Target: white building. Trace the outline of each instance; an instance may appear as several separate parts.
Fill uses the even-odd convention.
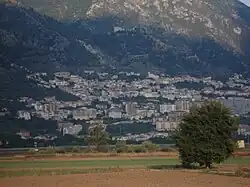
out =
[[[30,120],[31,118],[31,116],[29,112],[25,111],[19,111],[17,112],[17,116],[19,119]]]
[[[122,113],[120,109],[116,107],[112,108],[111,108],[109,112],[109,117],[114,119],[118,119],[122,117]]]
[[[176,111],[176,105],[172,104],[161,104],[160,107],[160,113],[168,113],[174,111]]]
[[[120,32],[126,30],[122,27],[118,26],[114,26],[113,28],[113,32]]]
[[[96,109],[91,109],[93,108],[89,109],[84,107],[85,108],[78,109],[73,111],[73,118],[76,120],[85,120],[92,119],[96,118],[97,113]]]
[[[155,80],[159,79],[159,76],[152,73],[148,72],[148,78],[154,79]]]
[[[177,127],[179,123],[178,121],[172,121],[166,118],[158,118],[155,120],[156,130],[159,131],[172,131],[177,128]]]
[[[160,94],[157,92],[144,92],[143,95],[144,97],[149,98],[156,98],[160,97]]]
[[[69,127],[63,128],[63,135],[67,134],[76,135],[82,130],[82,125],[73,125],[75,126],[71,126]]]

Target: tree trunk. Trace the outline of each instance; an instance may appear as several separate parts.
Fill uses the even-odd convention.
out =
[[[201,161],[199,164],[200,167],[203,167],[204,165],[203,161],[202,163]]]
[[[205,165],[207,169],[211,169],[212,167],[212,162],[211,161],[207,161],[206,160]]]
[[[189,168],[187,169],[191,168],[191,164],[187,162],[183,162],[182,165],[183,168]]]

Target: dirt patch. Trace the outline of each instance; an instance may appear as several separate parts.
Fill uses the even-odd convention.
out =
[[[215,169],[218,171],[223,171],[227,172],[228,170],[228,172],[232,171],[233,172],[239,169],[240,166],[236,164],[227,164],[223,165],[217,166],[219,167]],[[243,165],[240,167],[246,167],[248,166],[243,166]]]
[[[138,168],[145,169],[145,166],[135,166],[137,167],[130,166],[114,167],[116,166],[111,167],[103,166],[84,166],[82,167],[68,167],[52,168],[54,167],[48,168],[0,168],[0,172],[13,171],[21,171],[25,172],[30,171],[55,171],[70,170],[68,171],[80,170],[87,169],[85,170],[92,169],[110,169],[117,169],[115,168],[122,169],[129,169],[133,168],[140,169]]]
[[[197,187],[223,186],[232,187],[249,187],[250,179],[245,178],[229,177],[225,176],[211,175],[196,173],[185,172],[175,171],[158,171],[136,170],[130,170],[128,171],[105,173],[79,174],[72,175],[52,176],[30,177],[20,177],[0,180],[0,186],[9,187],[32,187],[37,186],[41,187],[45,186],[54,187],[67,187],[71,186],[78,187],[86,186],[91,187],[108,187],[112,186],[119,187],[164,187],[168,186]]]
[[[234,152],[233,155],[239,157],[250,157],[250,152],[248,151],[244,151],[246,152]]]
[[[66,168],[40,168],[42,169],[34,168],[0,168],[0,172],[13,171],[24,171],[22,172],[31,171],[55,171],[59,170],[57,171],[62,170],[74,170],[79,169],[77,170],[84,169],[88,169],[103,168],[108,168],[106,167],[80,167],[76,168],[72,167],[66,167],[68,168],[64,167]]]

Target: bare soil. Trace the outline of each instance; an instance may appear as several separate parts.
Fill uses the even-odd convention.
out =
[[[138,170],[128,170],[128,171],[105,173],[78,174],[74,175],[49,176],[31,177],[21,177],[5,179],[0,179],[0,186],[5,187],[32,187],[36,186],[43,187],[68,187],[72,186],[77,187],[81,187],[85,186],[90,187],[143,187],[217,187],[221,186],[232,187],[250,187],[250,178],[231,177],[215,175],[189,172],[173,171],[160,171]]]
[[[250,152],[248,151],[245,151],[241,152],[234,152],[233,154],[234,156],[243,157],[250,157]]]
[[[227,172],[231,171],[234,172],[232,171],[236,171],[241,168],[250,168],[250,165],[245,165],[231,164],[224,164],[222,165],[221,165],[215,170],[220,171],[225,171],[225,172],[229,171]]]

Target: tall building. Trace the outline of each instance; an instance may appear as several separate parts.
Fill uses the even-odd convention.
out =
[[[175,103],[176,107],[176,111],[182,111],[189,112],[189,110],[191,106],[191,104],[189,100],[177,100]]]
[[[128,116],[135,116],[137,113],[137,108],[136,110],[137,104],[138,103],[127,103],[125,106],[125,111]]]
[[[47,103],[43,105],[42,108],[43,112],[48,113],[56,113],[58,109],[57,105],[54,103]]]

